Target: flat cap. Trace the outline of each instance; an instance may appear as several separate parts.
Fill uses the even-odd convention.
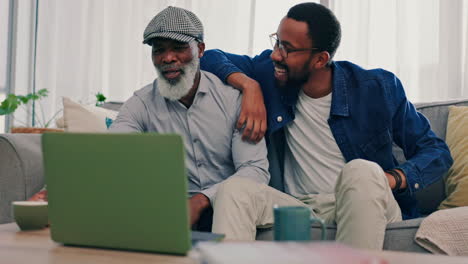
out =
[[[150,22],[146,28],[143,35],[144,39],[142,43],[150,45],[151,39],[156,38],[166,38],[176,40],[182,42],[189,42],[195,39],[203,42],[203,25],[196,15],[191,11],[181,8],[169,6],[156,15]]]

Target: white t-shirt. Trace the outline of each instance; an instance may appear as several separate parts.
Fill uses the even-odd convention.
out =
[[[287,145],[286,146],[284,175],[285,185],[285,191],[293,196],[298,197],[309,194],[322,193],[334,193],[334,188],[339,174],[345,164],[345,160],[332,134],[331,130],[327,121],[330,113],[332,94],[316,99],[309,97],[301,89],[296,108],[295,119],[286,127],[285,132]]]

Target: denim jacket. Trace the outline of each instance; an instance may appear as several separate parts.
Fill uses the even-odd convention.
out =
[[[356,159],[363,159],[375,162],[385,170],[397,168],[403,171],[406,176],[408,189],[394,195],[402,211],[404,220],[420,216],[414,193],[426,187],[440,179],[453,163],[449,150],[444,141],[437,137],[431,129],[428,121],[407,99],[400,80],[393,74],[381,69],[366,70],[347,61],[338,61],[332,63],[333,81],[331,110],[328,122],[337,144],[347,162]],[[294,115],[299,87],[278,88],[275,83],[273,62],[270,58],[271,50],[266,50],[254,58],[226,53],[219,50],[208,50],[202,58],[201,63],[202,69],[213,73],[225,81],[228,76],[235,72],[243,72],[261,84],[268,116],[267,142],[270,162],[271,185],[281,190],[283,170],[285,141],[283,127],[294,119]],[[407,161],[399,165],[392,152],[393,142],[402,149]]]

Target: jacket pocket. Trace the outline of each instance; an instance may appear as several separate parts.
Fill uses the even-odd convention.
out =
[[[360,145],[361,150],[364,152],[367,157],[372,158],[374,154],[379,151],[384,151],[388,146],[391,150],[393,140],[392,139],[391,135],[388,129],[383,130],[385,131],[379,133],[375,135],[370,135],[370,140],[365,143]]]

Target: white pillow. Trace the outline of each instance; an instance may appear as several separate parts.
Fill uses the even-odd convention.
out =
[[[92,133],[107,132],[106,119],[107,118],[114,120],[117,116],[118,112],[90,105],[84,105],[77,103],[66,97],[63,97],[63,110],[64,114],[63,119],[63,124],[66,132],[73,132]]]

